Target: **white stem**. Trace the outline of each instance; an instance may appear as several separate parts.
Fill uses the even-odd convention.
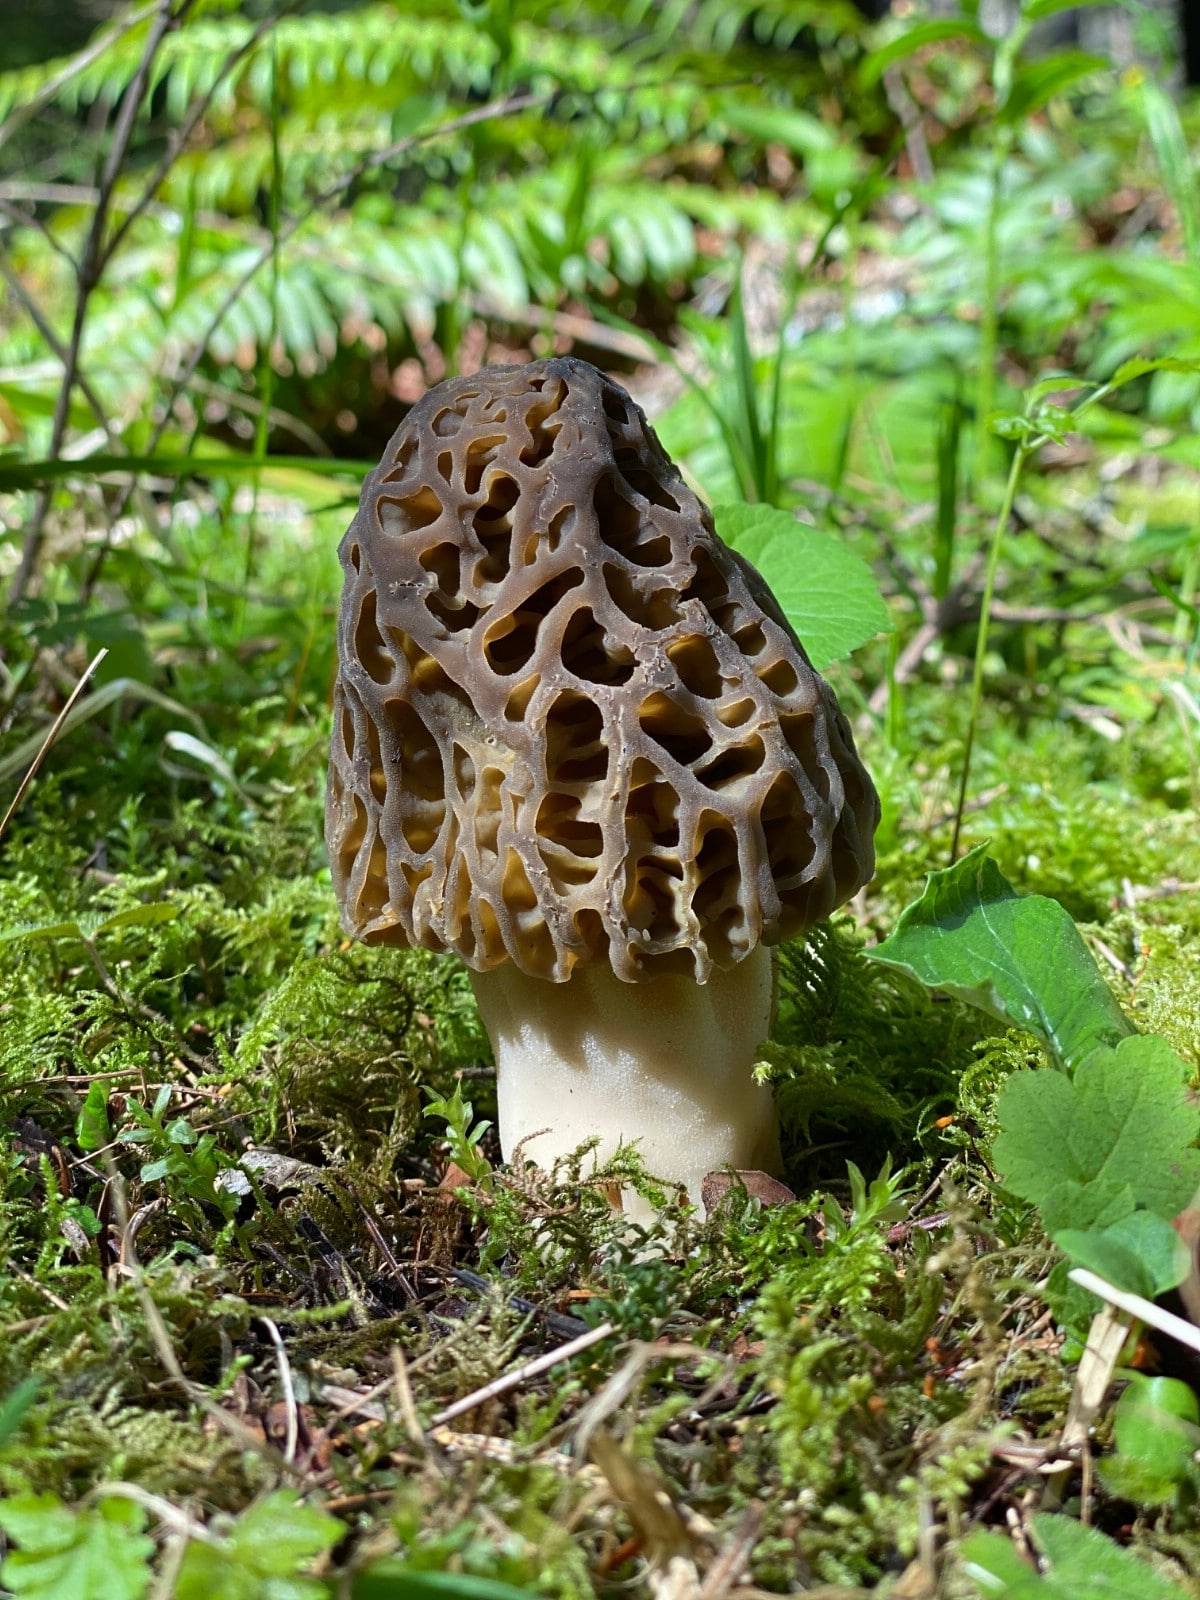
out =
[[[697,1204],[704,1175],[723,1166],[778,1171],[778,1137],[771,1090],[752,1081],[752,1068],[770,1028],[774,987],[771,951],[760,945],[732,971],[718,972],[703,986],[681,976],[664,976],[639,984],[624,984],[605,966],[583,967],[562,985],[526,975],[511,963],[470,976],[496,1060],[500,1139],[505,1160],[527,1138],[524,1153],[544,1166],[598,1134],[597,1160],[612,1156],[620,1143],[637,1144],[649,1174],[684,1186]],[[625,1198],[626,1210],[643,1217],[648,1213]]]

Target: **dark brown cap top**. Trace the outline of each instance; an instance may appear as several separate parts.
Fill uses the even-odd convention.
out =
[[[871,877],[878,801],[832,691],[814,670],[760,576],[716,537],[708,510],[687,487],[628,394],[587,363],[562,357],[445,381],[411,409],[367,483],[340,552],[345,574],[326,823],[333,878],[346,930],[359,939],[453,951],[480,971],[510,959],[528,974],[564,981],[578,962],[607,961],[622,980],[685,972],[698,980],[825,917]]]

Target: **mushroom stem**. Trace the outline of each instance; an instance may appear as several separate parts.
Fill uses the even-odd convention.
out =
[[[611,1157],[620,1143],[637,1144],[648,1174],[685,1186],[690,1200],[699,1205],[704,1175],[723,1166],[777,1172],[781,1163],[772,1092],[752,1079],[752,1067],[771,1025],[774,987],[771,950],[761,945],[732,970],[716,971],[705,985],[672,974],[632,985],[618,980],[606,964],[579,968],[568,982],[559,984],[525,974],[512,962],[470,976],[496,1060],[500,1142],[506,1161],[526,1139],[529,1152],[544,1166],[598,1135],[597,1161]],[[627,1194],[625,1210],[642,1221],[652,1212]]]

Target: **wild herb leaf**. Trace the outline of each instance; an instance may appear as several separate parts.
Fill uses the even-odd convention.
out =
[[[149,1587],[154,1542],[144,1534],[145,1514],[140,1505],[112,1496],[85,1510],[75,1510],[53,1494],[20,1494],[0,1502],[0,1527],[15,1547],[0,1566],[0,1583],[14,1595],[34,1600],[140,1600]]]
[[[1110,1213],[1119,1196],[1129,1196],[1126,1212],[1140,1207],[1168,1220],[1187,1206],[1200,1186],[1200,1152],[1190,1148],[1200,1131],[1200,1110],[1187,1095],[1185,1066],[1162,1039],[1135,1035],[1114,1048],[1097,1050],[1079,1069],[1073,1080],[1049,1071],[1020,1072],[1009,1079],[996,1103],[1002,1130],[992,1150],[1007,1189],[1039,1205],[1049,1231],[1079,1224],[1079,1199],[1100,1200],[1090,1219],[1105,1226],[1119,1219]]]
[[[713,512],[718,534],[740,555],[753,564],[767,582],[818,671],[850,653],[878,633],[892,631],[891,619],[874,577],[861,557],[835,536],[798,522],[792,514],[766,505],[739,504],[715,507]]]
[[[323,1582],[303,1575],[303,1570],[345,1534],[339,1521],[301,1502],[292,1490],[280,1490],[251,1506],[234,1524],[222,1545],[191,1543],[188,1548],[174,1592],[175,1600],[324,1600],[330,1591]]]
[[[1188,1270],[1187,1253],[1169,1221],[1192,1201],[1200,1185],[1200,1152],[1191,1147],[1200,1131],[1200,1111],[1187,1094],[1185,1065],[1161,1039],[1135,1035],[1113,1049],[1097,1049],[1071,1079],[1050,1071],[1021,1072],[1009,1079],[996,1104],[1002,1131],[993,1145],[994,1158],[1006,1187],[1039,1206],[1047,1232],[1068,1255],[1118,1286],[1151,1298],[1182,1281]]]
[[[1001,1020],[1025,1028],[1043,1038],[1061,1066],[1073,1070],[1098,1046],[1115,1044],[1132,1031],[1068,913],[1057,902],[1042,896],[1019,896],[980,845],[948,869],[930,874],[921,897],[901,913],[894,933],[871,953],[873,958],[908,972],[926,985],[958,996]]]
[[[1101,1467],[1101,1480],[1110,1492],[1146,1505],[1174,1503],[1181,1487],[1197,1482],[1196,1452],[1200,1444],[1200,1404],[1191,1386],[1181,1380],[1134,1373],[1118,1401],[1114,1413],[1113,1438],[1115,1454],[1106,1456]]]
[[[1170,1222],[1146,1210],[1132,1211],[1104,1228],[1063,1228],[1053,1234],[1054,1241],[1071,1259],[1073,1264],[1084,1267],[1118,1287],[1150,1300],[1183,1282],[1191,1267],[1187,1248]]]
[[[986,1600],[1186,1600],[1187,1591],[1161,1577],[1147,1564],[1100,1532],[1064,1516],[1043,1514],[1032,1517],[1034,1535],[1049,1564],[1049,1571],[1039,1575],[1020,1558],[1010,1539],[1001,1534],[976,1532],[964,1541],[959,1555],[965,1570]]]

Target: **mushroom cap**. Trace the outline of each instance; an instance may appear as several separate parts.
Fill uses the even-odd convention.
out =
[[[409,412],[364,486],[359,509],[339,548],[344,578],[325,833],[345,931],[364,941],[453,951],[477,971],[511,961],[528,974],[564,982],[579,962],[604,961],[625,982],[678,972],[699,980],[826,917],[871,878],[879,803],[832,690],[816,672],[760,575],[717,538],[708,509],[686,485],[628,393],[587,362],[560,357],[451,379],[430,390]]]

